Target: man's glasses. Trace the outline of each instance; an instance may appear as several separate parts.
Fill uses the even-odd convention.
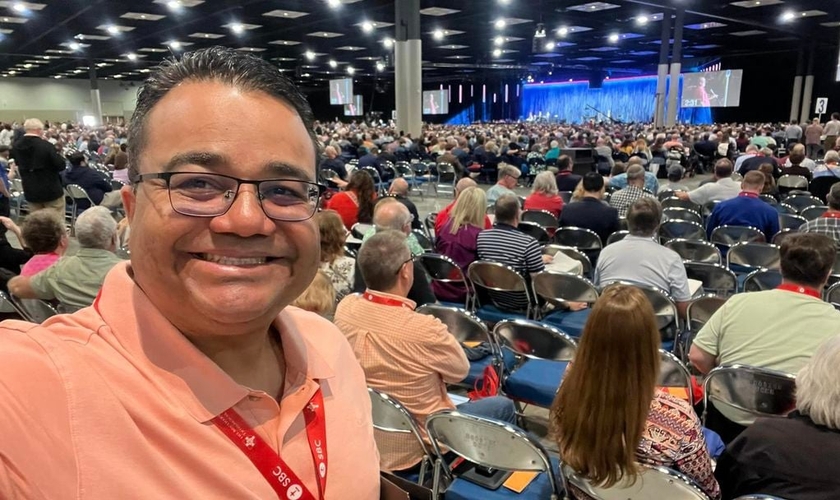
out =
[[[416,259],[416,255],[412,255],[410,258],[401,263],[399,267],[397,269],[394,274],[399,274],[405,264],[409,263],[413,263]]]
[[[245,180],[220,174],[192,172],[141,173],[132,182],[137,183],[152,179],[161,179],[165,181],[173,211],[183,215],[197,217],[215,217],[223,215],[229,210],[235,200],[242,184],[250,184],[256,187],[260,204],[266,216],[273,220],[291,222],[303,221],[312,217],[317,210],[320,196],[326,188],[322,185],[312,182],[294,179],[271,179],[256,181]]]

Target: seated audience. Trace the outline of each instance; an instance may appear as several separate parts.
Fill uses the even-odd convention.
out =
[[[376,192],[373,180],[367,172],[356,170],[352,175],[344,191],[337,193],[329,199],[326,207],[337,212],[340,216],[345,226],[349,231],[355,223],[371,223]]]
[[[741,190],[741,186],[739,182],[732,179],[733,169],[733,164],[729,159],[723,158],[715,162],[714,171],[714,182],[710,182],[702,185],[695,189],[687,192],[683,191],[677,192],[676,196],[683,200],[689,200],[693,203],[702,206],[712,202],[728,200],[737,197]]]
[[[498,168],[498,178],[497,183],[487,190],[487,199],[490,204],[495,203],[501,196],[508,195],[517,196],[513,190],[516,186],[521,173],[519,169],[511,165],[505,163],[501,163]]]
[[[416,206],[408,197],[410,187],[408,183],[405,179],[400,177],[393,180],[388,192],[389,197],[393,198],[405,205],[408,209],[412,216],[411,226],[413,230],[423,230],[423,225]]]
[[[334,210],[323,210],[316,214],[320,235],[320,270],[324,272],[329,279],[339,300],[353,291],[355,271],[355,259],[344,254],[344,246],[347,233],[339,216]]]
[[[773,174],[774,178],[778,178],[781,174],[781,171],[773,155],[773,150],[766,148],[759,149],[757,154],[742,161],[741,165],[737,171],[740,175],[744,176],[751,171],[758,170],[762,164],[769,163],[773,166]]]
[[[760,194],[764,195],[768,195],[778,200],[780,196],[779,191],[773,176],[774,165],[767,163],[762,163],[759,167],[758,171],[765,175],[765,179],[764,186]]]
[[[840,248],[840,183],[835,183],[832,186],[826,198],[828,203],[828,210],[822,214],[819,218],[806,222],[799,228],[799,232],[804,233],[813,233],[822,234],[833,239]]]
[[[760,418],[734,440],[718,460],[715,475],[720,485],[725,500],[757,493],[788,499],[805,500],[822,500],[828,498],[830,492],[840,492],[840,468],[836,459],[840,454],[840,391],[840,372],[836,369],[840,361],[840,336],[834,336],[822,343],[799,372],[796,379],[796,409],[785,418]]]
[[[689,357],[691,362],[701,373],[706,374],[717,366],[739,364],[761,367],[793,374],[800,370],[823,341],[840,333],[840,313],[831,305],[821,300],[821,294],[834,265],[837,249],[833,240],[821,234],[794,234],[783,240],[781,247],[781,271],[783,283],[778,289],[734,295],[714,314],[698,333],[690,349]],[[728,426],[724,420],[720,433],[725,442],[731,441],[743,428]],[[729,420],[739,424],[749,423],[747,419],[727,407],[717,408]],[[710,419],[717,421],[716,416],[709,412]]]
[[[398,231],[386,230],[378,233],[363,244],[359,254],[358,263],[367,286],[363,294],[344,297],[336,310],[335,323],[348,339],[365,374],[367,385],[394,398],[404,405],[419,422],[422,430],[427,416],[437,411],[456,408],[447,394],[446,383],[458,383],[468,375],[469,364],[463,349],[444,324],[435,317],[415,312],[416,304],[407,297],[415,276],[413,257],[405,243],[405,236]],[[381,470],[396,471],[411,469],[421,462],[423,454],[413,435],[383,433],[377,436]],[[515,411],[513,402],[503,397],[492,397],[459,405],[458,411],[515,423]]]
[[[8,218],[0,216],[0,286],[5,292],[7,282],[16,275],[21,274],[22,270],[25,265],[33,256],[33,252],[25,247],[25,243],[20,229],[15,222]],[[6,237],[7,231],[11,231],[17,238],[23,249],[13,247]],[[38,211],[37,213],[45,212],[55,219],[55,214],[50,211]],[[31,218],[34,214],[29,215]]]
[[[813,171],[813,178],[824,177],[835,177],[840,178],[840,154],[836,151],[827,151],[823,160],[824,163],[816,166]]]
[[[783,166],[783,171],[788,168],[794,165],[799,165],[812,173],[816,166],[815,161],[809,158],[806,154],[806,148],[804,144],[796,144],[791,147],[789,155]]]
[[[327,319],[332,321],[336,303],[336,292],[331,283],[330,279],[324,271],[318,270],[313,280],[304,292],[290,304],[304,310],[315,313]]]
[[[581,183],[583,194],[580,202],[567,204],[561,213],[559,220],[560,227],[578,227],[592,230],[598,234],[604,245],[612,233],[618,231],[620,227],[618,213],[616,209],[603,202],[605,187],[604,178],[594,171],[585,174]]]
[[[660,194],[666,192],[676,192],[674,193],[685,191],[685,186],[680,183],[685,173],[685,169],[679,165],[673,165],[668,168],[668,183],[661,185],[657,194]]]
[[[804,177],[810,181],[812,178],[811,170],[802,164],[808,159],[804,155],[804,146],[802,151],[792,151],[788,158],[787,163],[782,167],[781,171],[782,175],[798,175]]]
[[[638,200],[646,197],[655,199],[655,195],[644,189],[644,169],[638,165],[634,165],[629,167],[626,173],[628,185],[622,189],[613,193],[608,204],[617,209],[619,217],[625,217],[630,206]]]
[[[628,160],[623,171],[615,173],[614,174],[612,168],[609,183],[609,187],[614,190],[624,189],[628,184],[627,171],[630,167],[635,165],[640,167],[644,170],[644,160],[638,157],[633,157]],[[659,183],[657,177],[652,172],[644,171],[644,184],[644,188],[651,193],[658,193],[659,189]]]
[[[130,184],[128,166],[127,143],[122,143],[118,148],[114,150],[113,167],[112,178],[124,184]]]
[[[492,229],[482,231],[477,237],[477,249],[479,260],[501,263],[512,268],[529,280],[531,274],[542,272],[547,262],[551,262],[551,257],[547,255],[542,255],[541,247],[536,239],[518,230],[517,227],[520,221],[521,211],[518,198],[514,195],[504,195],[495,202],[495,211],[496,221]],[[525,310],[528,306],[527,298],[523,293],[509,292],[491,292],[492,299],[504,309],[516,311]]]
[[[76,237],[81,248],[73,255],[66,255],[49,268],[33,276],[18,276],[9,281],[9,291],[16,297],[49,300],[58,300],[63,310],[68,312],[90,306],[96,297],[108,272],[121,261],[113,252],[116,248],[117,236],[117,226],[108,209],[101,207],[92,207],[79,216],[75,224]]]
[[[410,224],[411,215],[405,206],[391,199],[385,200],[378,204],[374,213],[374,229],[365,235],[365,242],[377,233],[389,230],[397,231],[404,235],[407,245],[414,255],[418,255],[424,252],[411,233]],[[411,288],[408,293],[408,298],[420,306],[430,303],[435,303],[436,299],[422,264],[416,259],[413,263],[415,275]],[[354,283],[353,292],[360,293],[366,289],[366,283],[359,267],[358,258],[354,271]]]
[[[27,216],[21,231],[21,244],[34,254],[21,269],[20,274],[24,276],[32,276],[48,268],[57,262],[67,249],[69,241],[64,225],[55,215],[47,211],[38,211]]]
[[[660,336],[654,311],[642,291],[628,286],[614,285],[607,288],[595,304],[583,332],[573,363],[567,370],[552,407],[550,421],[563,462],[594,484],[605,487],[632,481],[644,470],[639,464],[668,467],[684,474],[696,482],[705,493],[715,500],[720,498],[719,487],[713,476],[712,466],[699,419],[693,408],[685,401],[658,390]],[[571,487],[571,498],[582,500],[592,498],[578,489]]]
[[[441,230],[436,236],[435,248],[436,252],[453,260],[462,270],[465,276],[469,265],[477,259],[477,238],[483,228],[484,217],[486,216],[486,196],[483,190],[477,187],[465,189],[459,196],[449,218]],[[443,301],[454,302],[465,302],[467,291],[464,285],[457,283],[446,283],[433,281],[432,286],[437,298]]]
[[[556,183],[558,191],[573,191],[580,181],[582,176],[573,173],[573,161],[568,155],[562,155],[557,160],[557,164],[558,172],[556,176]]]
[[[563,208],[563,199],[559,196],[557,187],[555,177],[551,172],[546,171],[536,175],[533,185],[531,194],[525,199],[524,206],[524,210],[544,210],[550,212],[556,218],[558,218]]]
[[[330,183],[336,187],[344,189],[347,185],[347,171],[344,162],[339,156],[337,149],[333,146],[326,146],[324,149],[323,156],[319,168],[320,170],[329,169],[335,172],[338,177],[330,180]]]
[[[71,167],[61,173],[64,186],[72,184],[78,185],[86,191],[92,202],[96,205],[102,204],[105,194],[112,191],[111,183],[100,173],[88,167],[87,161],[83,153],[78,152],[69,155],[67,159],[70,163]],[[80,212],[90,207],[90,202],[86,199],[81,198],[76,200],[77,210]]]
[[[468,178],[461,178],[456,184],[454,192],[455,199],[451,202],[437,214],[434,224],[434,232],[436,237],[441,232],[444,225],[449,219],[450,213],[453,208],[458,198],[462,192],[471,187],[477,187],[478,185],[475,180]],[[488,229],[493,226],[489,217],[485,214],[484,221],[484,228]]]
[[[641,198],[630,207],[627,218],[630,234],[623,239],[604,248],[599,256],[594,274],[594,282],[596,286],[603,286],[615,281],[625,281],[655,287],[665,292],[675,301],[681,316],[685,316],[685,311],[691,298],[685,267],[679,254],[659,244],[658,239],[658,232],[662,217],[662,209],[659,202],[652,198]]]
[[[767,242],[771,241],[773,236],[779,231],[780,227],[778,212],[769,204],[758,198],[764,188],[765,182],[765,175],[758,171],[750,171],[745,175],[741,185],[741,193],[736,197],[717,204],[708,219],[706,227],[709,238],[716,227],[725,225],[738,226],[749,226],[759,229],[764,235]]]

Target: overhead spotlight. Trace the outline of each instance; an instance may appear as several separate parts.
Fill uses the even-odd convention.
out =
[[[500,4],[505,5],[511,4],[510,3],[510,1],[512,0],[498,0]]]
[[[355,68],[351,66],[348,66],[346,69],[347,73],[351,75],[353,75],[355,72]]]
[[[300,75],[302,76],[300,77],[302,77],[306,78],[311,76],[310,73],[304,73]]]
[[[506,25],[506,21],[502,18],[500,18],[495,21],[494,25],[496,29],[503,29]]]
[[[362,21],[361,27],[364,32],[369,33],[373,31],[374,30],[374,26],[372,22],[368,21],[364,21],[363,23]]]
[[[614,43],[615,43],[619,41],[619,35],[614,33],[615,34],[611,34],[608,38],[609,42]]]
[[[328,63],[331,68],[336,68],[338,64],[337,63],[336,61],[331,59]]]
[[[75,42],[70,42],[68,46],[72,51],[77,51],[81,49],[81,45],[79,43]]]
[[[492,53],[494,57],[500,57],[502,54],[502,50],[497,48],[498,49],[494,49]]]
[[[498,46],[502,45],[503,44],[505,40],[504,37],[500,36],[496,36],[494,39],[494,44]]]
[[[244,26],[240,23],[235,23],[230,25],[230,29],[236,34],[242,34],[244,30]]]
[[[14,10],[18,12],[22,12],[26,11],[26,7],[24,3],[20,2],[15,2],[12,7],[13,9]]]
[[[180,10],[182,6],[181,2],[178,0],[171,0],[166,4],[169,9],[175,11]]]
[[[553,50],[555,47],[555,43],[552,41],[550,41],[545,44],[545,49],[548,51]]]
[[[796,14],[792,11],[786,11],[782,16],[782,20],[785,21],[790,21],[794,19]]]
[[[306,50],[304,53],[305,58],[310,61],[315,59],[315,53],[311,50]]]
[[[636,20],[637,24],[641,25],[645,25],[647,24],[649,20],[647,16],[645,15],[641,15],[636,17]]]
[[[341,1],[339,0],[328,0],[327,3],[329,7],[334,8],[341,6]]]
[[[569,30],[566,26],[559,28],[558,32],[560,36],[566,36],[569,32]]]
[[[391,38],[386,38],[382,40],[382,43],[384,47],[389,49],[393,47],[394,45],[394,40]]]
[[[120,31],[119,30],[116,26],[112,25],[109,25],[106,29],[106,31],[110,34],[114,35],[119,34]]]
[[[181,48],[181,43],[177,41],[170,41],[168,44],[170,48],[177,50]]]
[[[544,38],[546,37],[546,33],[545,29],[544,24],[540,23],[537,26],[534,36],[536,38]]]
[[[443,30],[439,29],[437,29],[433,31],[433,38],[436,40],[441,40],[444,38],[444,34]]]
[[[376,70],[380,72],[385,70],[385,65],[382,61],[378,61],[376,64]]]
[[[128,53],[126,56],[128,60],[132,61],[136,61],[137,59],[137,55],[133,53]]]

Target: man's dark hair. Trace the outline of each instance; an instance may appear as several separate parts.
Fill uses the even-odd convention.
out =
[[[601,190],[604,186],[604,180],[602,176],[596,172],[589,172],[584,175],[582,180],[584,192],[597,192]]]
[[[10,151],[10,147],[5,145],[0,145],[0,153],[1,153],[5,152]]]
[[[55,251],[58,247],[65,232],[64,226],[60,219],[56,217],[47,210],[41,210],[29,214],[26,219],[21,230],[23,238],[29,250],[36,254],[46,253]]]
[[[646,237],[653,236],[656,232],[661,222],[662,210],[660,203],[655,198],[645,197],[638,200],[630,206],[627,215],[627,219],[630,235]]]
[[[556,167],[561,171],[568,170],[572,168],[572,162],[570,157],[566,155],[561,155],[557,160]]]
[[[146,128],[148,115],[161,99],[183,82],[215,81],[235,87],[244,91],[263,92],[290,105],[300,117],[311,139],[315,153],[315,158],[319,157],[320,145],[314,130],[314,116],[306,99],[290,80],[281,75],[277,68],[266,61],[234,49],[219,47],[210,47],[183,54],[180,58],[167,59],[155,69],[138,91],[136,107],[129,123],[128,165],[130,178],[136,177],[139,172],[139,164],[143,150],[146,146]]]
[[[840,211],[840,183],[834,183],[826,197],[828,203],[829,209]]]
[[[723,158],[717,161],[714,166],[715,176],[719,178],[724,178],[731,177],[733,172],[733,163],[729,159]]]
[[[515,195],[506,194],[499,197],[495,203],[495,216],[497,221],[502,223],[515,224],[518,211],[520,207],[519,200]]]
[[[122,142],[124,143],[120,144],[120,149],[122,152],[126,152],[128,147],[127,144],[128,143]]]
[[[784,279],[815,289],[821,289],[833,267],[837,252],[837,247],[833,239],[825,235],[813,233],[797,233],[789,236],[783,240],[781,247],[781,272]]]
[[[831,118],[834,120],[840,120],[840,112],[834,112],[833,114],[832,112]]]
[[[67,156],[66,158],[70,163],[74,167],[79,167],[84,160],[86,159],[84,153],[80,152],[76,152]]]

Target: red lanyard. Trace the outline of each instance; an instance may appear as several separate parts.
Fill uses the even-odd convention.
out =
[[[758,198],[759,196],[758,194],[751,192],[742,191],[739,195],[741,197]]]
[[[821,217],[823,218],[827,218],[840,219],[840,211],[835,211],[831,210],[833,211],[828,211],[824,213]]]
[[[315,500],[315,496],[305,487],[300,479],[282,459],[253,429],[236,411],[230,408],[211,421],[248,457],[269,483],[281,500]],[[320,387],[303,410],[306,424],[306,432],[319,484],[319,499],[324,500],[327,470],[326,425],[323,397]]]
[[[372,294],[373,293],[368,292],[363,293],[363,298],[371,302],[383,305],[397,307],[401,307],[409,309],[413,309],[410,305],[404,302],[399,300]]]
[[[821,299],[821,295],[819,291],[809,288],[803,287],[798,285],[790,284],[783,284],[777,287],[778,291],[779,290],[791,291],[792,292],[804,294],[816,298]]]

